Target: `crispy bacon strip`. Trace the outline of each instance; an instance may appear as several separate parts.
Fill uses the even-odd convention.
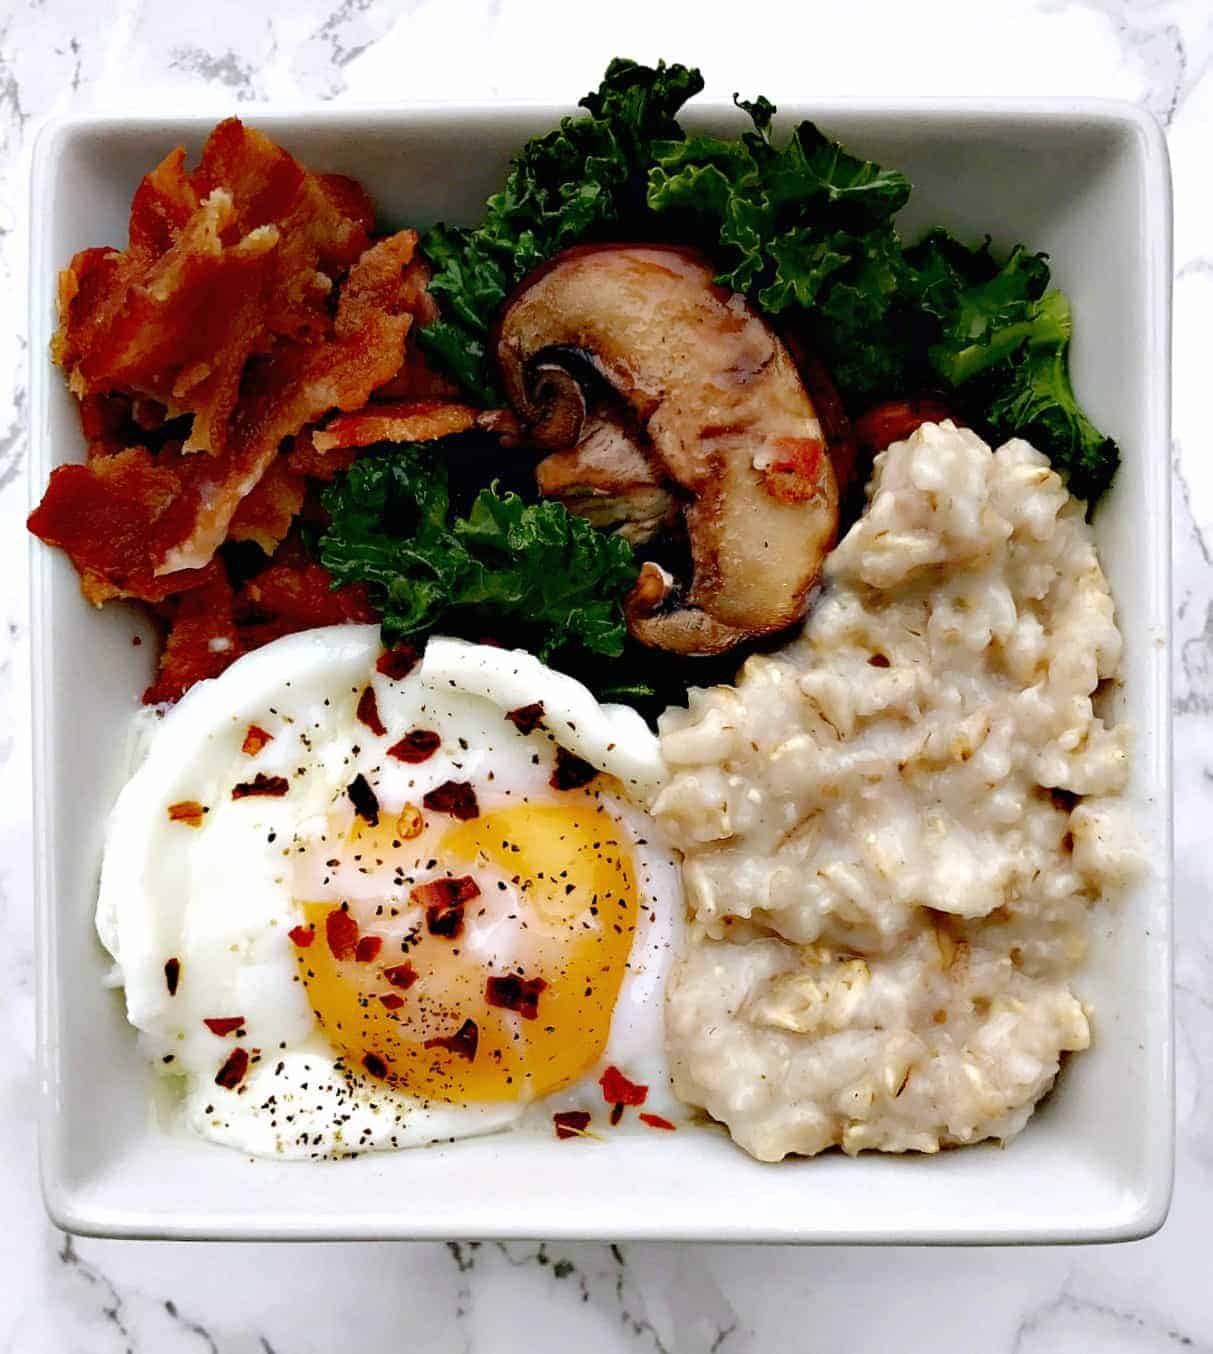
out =
[[[312,442],[316,451],[323,454],[336,449],[361,447],[380,442],[403,442],[432,440],[464,432],[476,425],[479,411],[469,406],[438,400],[428,400],[409,403],[372,405],[353,413],[338,415],[323,428],[313,433]]]

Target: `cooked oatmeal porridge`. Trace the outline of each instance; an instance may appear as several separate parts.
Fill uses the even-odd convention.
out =
[[[877,458],[866,511],[825,564],[822,592],[799,638],[775,656],[750,658],[735,686],[691,691],[689,708],[662,717],[662,750],[672,773],[654,812],[681,852],[693,933],[668,995],[667,1031],[676,1091],[724,1123],[741,1146],[763,1161],[828,1149],[926,1150],[1017,1134],[1057,1075],[1061,1054],[1089,1046],[1088,1015],[1069,983],[1083,957],[1091,907],[1136,872],[1141,854],[1121,798],[1128,772],[1128,730],[1105,723],[1092,706],[1098,686],[1117,677],[1122,644],[1111,598],[1083,512],[1044,457],[1021,439],[992,451],[974,432],[930,423]]]

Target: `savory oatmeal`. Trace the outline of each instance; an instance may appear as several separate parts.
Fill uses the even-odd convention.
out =
[[[726,1124],[738,1143],[764,1161],[826,1149],[925,1150],[1017,1134],[1053,1082],[1063,1053],[1088,1047],[1088,1015],[1069,983],[1083,956],[1091,904],[1134,872],[1139,852],[1121,798],[1128,772],[1128,731],[1101,718],[1092,702],[1101,683],[1115,679],[1122,649],[1111,598],[1082,510],[1043,456],[1020,439],[992,451],[974,432],[930,423],[877,458],[867,510],[826,562],[823,591],[800,638],[774,656],[750,658],[736,686],[692,691],[689,707],[662,718],[662,747],[673,776],[654,806],[657,818],[682,853],[693,936],[668,992],[667,1029],[676,1090]]]

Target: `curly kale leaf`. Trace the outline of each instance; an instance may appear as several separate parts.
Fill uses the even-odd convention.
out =
[[[675,114],[704,84],[698,71],[679,65],[648,67],[618,58],[611,63],[599,89],[580,100],[588,116],[564,118],[558,128],[527,143],[511,165],[503,189],[489,198],[481,225],[471,229],[438,224],[425,235],[422,246],[434,269],[430,289],[442,305],[443,319],[421,331],[418,339],[429,354],[470,392],[491,403],[496,397],[486,352],[488,336],[497,311],[511,287],[531,269],[570,244],[624,229],[645,209],[646,175],[653,160],[653,143],[674,141],[682,136]]]
[[[466,517],[452,512],[446,469],[431,447],[413,442],[364,455],[326,491],[324,502],[331,522],[319,542],[320,557],[338,584],[365,582],[381,612],[385,635],[390,641],[427,632],[456,613],[456,623],[480,625],[483,633],[501,633],[512,625],[525,624],[527,637],[545,661],[567,646],[612,658],[622,654],[626,632],[620,603],[638,573],[631,549],[623,539],[601,533],[554,501],[530,503],[493,485],[480,489]]]

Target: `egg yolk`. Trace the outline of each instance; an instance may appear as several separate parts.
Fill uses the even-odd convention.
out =
[[[398,1083],[412,1096],[461,1104],[535,1099],[575,1079],[598,1060],[607,1042],[613,1010],[626,970],[636,924],[637,894],[631,849],[620,825],[593,794],[558,805],[518,804],[451,827],[409,859],[390,822],[374,829],[357,822],[342,847],[376,883],[355,898],[304,901],[303,911],[316,932],[314,943],[298,953],[312,1008],[331,1043],[350,1065]],[[415,886],[442,879],[472,882],[476,892],[458,905],[458,924],[428,923]],[[362,949],[336,955],[326,936],[335,907],[352,917]]]

